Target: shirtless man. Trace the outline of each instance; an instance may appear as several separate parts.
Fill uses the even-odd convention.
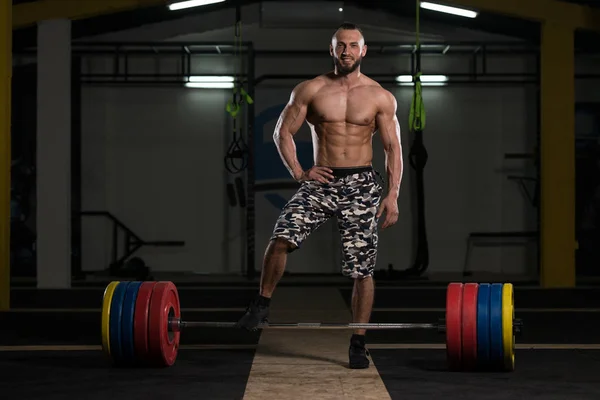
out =
[[[361,30],[353,24],[346,23],[341,25],[332,37],[330,51],[335,67],[334,71],[301,83],[294,88],[289,101],[276,124],[274,140],[283,162],[295,180],[302,185],[282,210],[265,253],[259,293],[236,325],[253,331],[260,322],[267,320],[272,294],[285,269],[287,254],[299,248],[304,240],[323,223],[331,217],[336,217],[342,241],[343,259],[342,274],[353,279],[352,305],[353,323],[369,323],[374,297],[373,271],[376,263],[379,219],[385,213],[382,229],[395,224],[399,215],[397,203],[403,170],[403,163],[399,124],[396,115],[397,104],[394,96],[377,83],[360,72],[361,62],[367,50]],[[312,132],[315,165],[305,172],[297,159],[294,137],[306,118]],[[387,194],[379,183],[372,167],[372,137],[376,131],[380,132],[385,151],[388,186]],[[356,329],[350,339],[349,368],[366,368],[370,365],[365,346],[365,329]]]

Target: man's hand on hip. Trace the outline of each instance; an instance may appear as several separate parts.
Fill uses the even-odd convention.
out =
[[[335,177],[332,175],[333,171],[330,168],[317,166],[313,166],[313,167],[302,173],[300,177],[295,177],[297,181],[301,182],[313,180],[322,183],[328,183]]]

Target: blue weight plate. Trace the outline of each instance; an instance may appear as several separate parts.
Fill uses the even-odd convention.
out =
[[[503,338],[502,315],[502,298],[503,284],[499,283],[495,283],[491,285],[490,296],[490,356],[491,367],[495,369],[503,367]]]
[[[490,319],[489,315],[490,303],[490,284],[486,283],[479,284],[478,294],[477,311],[477,345],[478,347],[477,352],[478,366],[482,368],[482,369],[488,367],[490,359]]]
[[[138,292],[142,282],[130,282],[127,287],[122,306],[121,329],[121,350],[124,363],[131,365],[135,363],[134,336],[134,318],[135,306]]]
[[[110,342],[111,356],[114,363],[118,365],[122,363],[123,358],[122,343],[122,331],[121,327],[122,311],[122,307],[129,282],[120,282],[115,289],[111,303],[110,322]]]

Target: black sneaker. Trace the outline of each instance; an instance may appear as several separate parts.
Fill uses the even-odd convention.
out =
[[[269,307],[270,306],[260,305],[256,299],[247,307],[245,314],[237,321],[236,326],[237,328],[241,328],[252,331],[255,331],[260,323],[268,323]]]
[[[349,367],[352,369],[363,369],[369,367],[370,362],[367,356],[371,356],[368,351],[365,347],[351,344],[349,348]]]

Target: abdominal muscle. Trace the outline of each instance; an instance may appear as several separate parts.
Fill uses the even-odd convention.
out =
[[[351,124],[344,122],[337,122],[335,123],[322,123],[313,127],[312,132],[314,148],[314,157],[316,166],[335,167],[349,167],[370,166],[372,161],[372,140],[373,130],[372,126],[363,126]]]

